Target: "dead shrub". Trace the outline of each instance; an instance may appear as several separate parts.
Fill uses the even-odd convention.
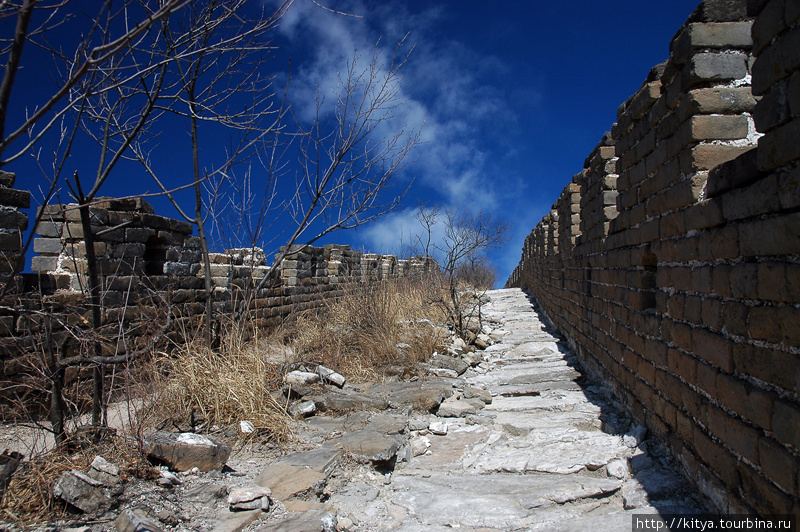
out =
[[[178,424],[191,420],[193,430],[209,430],[216,425],[238,424],[242,421],[251,421],[262,438],[273,441],[285,441],[289,433],[289,423],[283,406],[270,392],[276,389],[280,382],[280,364],[276,363],[270,350],[270,337],[265,337],[245,324],[231,324],[224,329],[219,347],[212,349],[205,345],[202,334],[195,335],[183,345],[157,357],[155,362],[158,368],[153,374],[155,379],[161,379],[155,386],[157,399],[156,410],[148,415],[151,420],[172,419]]]
[[[293,345],[297,357],[304,361],[320,363],[332,368],[355,381],[380,380],[390,366],[399,366],[407,369],[427,359],[445,338],[439,336],[436,324],[442,321],[441,311],[432,303],[431,293],[437,285],[426,278],[404,278],[354,284],[347,288],[344,296],[328,302],[322,310],[301,315],[296,320],[296,334]]]
[[[11,479],[0,507],[0,520],[10,521],[25,529],[34,527],[38,523],[51,523],[72,517],[65,502],[53,497],[53,488],[63,473],[73,469],[83,472],[87,472],[94,458],[99,455],[120,467],[120,474],[123,479],[131,477],[146,478],[157,478],[158,473],[147,461],[140,449],[123,436],[117,435],[109,435],[97,444],[71,440],[69,444],[45,453],[34,455],[22,463]]]

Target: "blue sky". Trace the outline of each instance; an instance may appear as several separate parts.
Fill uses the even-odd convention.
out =
[[[405,239],[417,227],[411,216],[419,201],[478,212],[486,211],[511,224],[508,244],[491,254],[502,284],[517,264],[523,240],[550,207],[573,175],[581,170],[585,158],[614,122],[617,107],[640,86],[651,67],[668,57],[669,40],[695,8],[698,0],[671,0],[667,2],[567,0],[562,2],[449,0],[434,2],[411,0],[377,1],[353,0],[322,3],[356,16],[341,16],[322,9],[309,0],[296,0],[273,37],[279,49],[270,65],[281,83],[291,61],[292,79],[289,96],[294,113],[308,112],[316,88],[324,89],[356,54],[369,55],[376,45],[389,58],[398,40],[408,33],[404,50],[414,46],[399,89],[405,101],[397,119],[412,128],[423,124],[421,144],[397,182],[400,188],[415,179],[401,207],[381,220],[357,230],[332,234],[321,243],[342,243],[373,252],[391,253],[399,251],[400,235]],[[101,192],[106,195],[132,194],[155,188],[133,168],[123,167]],[[17,189],[40,186],[29,161],[20,161],[6,168],[18,172]],[[158,213],[175,217],[175,213],[165,201],[154,199]],[[174,182],[187,182],[178,165],[173,164]]]
[[[290,55],[294,46],[301,45],[299,77],[312,72],[317,75],[336,64],[323,62],[333,56],[348,57],[354,48],[367,49],[383,35],[382,45],[388,47],[409,30],[408,40],[416,45],[405,71],[403,86],[411,116],[425,116],[424,144],[418,148],[416,161],[406,170],[416,177],[403,208],[376,223],[349,234],[340,233],[329,239],[378,252],[396,252],[398,235],[408,235],[415,226],[412,215],[418,200],[490,213],[512,224],[507,246],[491,253],[502,284],[517,264],[525,236],[547,211],[574,174],[582,170],[583,161],[615,120],[617,107],[640,86],[652,66],[668,58],[670,40],[697,5],[696,0],[672,0],[668,2],[614,1],[566,1],[562,2],[457,0],[433,2],[407,0],[388,3],[346,1],[336,7],[364,18],[337,17],[306,3],[296,4],[283,29],[283,52]]]

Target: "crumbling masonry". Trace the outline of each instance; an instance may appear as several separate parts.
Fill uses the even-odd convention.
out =
[[[525,240],[521,261],[506,286],[527,288],[555,326],[579,352],[587,368],[611,385],[618,399],[668,444],[689,477],[724,511],[800,515],[800,99],[800,2],[793,0],[705,0],[672,39],[669,60],[655,67],[637,92],[618,108],[618,119],[550,210]]]

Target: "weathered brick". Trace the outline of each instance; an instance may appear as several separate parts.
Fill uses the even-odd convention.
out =
[[[786,210],[800,206],[800,165],[778,174],[778,193],[780,201],[780,208]]]
[[[758,168],[765,171],[774,169],[786,165],[795,160],[800,159],[800,144],[796,140],[800,135],[800,120],[793,120],[781,126],[780,126],[769,132],[759,139],[758,144]]]
[[[30,208],[30,197],[31,195],[29,191],[16,190],[9,188],[0,188],[0,205],[9,206],[24,209]]]
[[[692,330],[692,336],[694,351],[698,357],[714,365],[728,373],[733,373],[733,363],[731,343],[721,335],[701,328],[696,328]]]
[[[766,437],[761,437],[759,441],[759,462],[765,474],[782,489],[797,496],[798,468],[799,460],[782,445],[770,438]]]
[[[0,251],[20,251],[22,248],[22,234],[17,230],[9,232],[4,232],[0,233]]]
[[[740,22],[708,23],[689,23],[676,36],[673,40],[670,47],[673,60],[682,63],[688,57],[692,50],[714,48],[750,48],[752,44],[751,32],[752,21],[744,21]]]
[[[58,264],[58,256],[34,256],[31,260],[31,269],[35,272],[44,272],[51,271],[55,270]]]
[[[729,221],[758,216],[779,211],[780,207],[777,176],[772,175],[747,187],[733,190],[726,194],[722,198],[723,216]]]
[[[757,105],[749,87],[714,87],[712,88],[700,88],[689,91],[682,99],[679,109],[680,116],[684,120],[692,115],[703,114],[739,114],[751,112]]]
[[[744,78],[748,74],[747,65],[747,55],[743,53],[737,53],[701,53],[693,55],[689,60],[687,66],[689,83],[693,85],[704,82],[714,81],[712,82],[736,80]]]
[[[752,27],[752,35],[754,47],[754,53],[760,54],[764,48],[769,44],[772,39],[786,28],[785,17],[785,0],[771,0],[765,4],[764,8],[761,10]]]
[[[749,312],[749,307],[737,301],[724,301],[722,308],[722,319],[725,330],[730,334],[740,336],[745,336],[749,333],[747,323]]]
[[[737,455],[743,457],[753,463],[759,463],[758,453],[759,445],[759,432],[746,424],[737,419],[730,416],[720,409],[712,407],[709,411],[709,430],[724,442],[725,446],[729,448]]]
[[[750,222],[745,224],[739,224],[739,242],[741,253],[744,257],[761,256],[775,256],[790,255],[800,253],[800,213],[793,213]]]
[[[15,208],[9,207],[0,207],[0,228],[18,229],[23,231],[27,229],[28,225],[28,217],[26,214],[19,211]]]
[[[791,119],[791,112],[787,95],[789,83],[789,79],[785,79],[770,88],[757,104],[753,113],[754,122],[758,131],[764,133],[769,131],[780,125],[784,124]]]
[[[752,90],[755,95],[763,95],[772,86],[789,75],[800,67],[800,29],[800,25],[795,27],[777,36],[774,42],[763,49],[754,62],[753,67]]]
[[[796,449],[800,449],[800,407],[796,404],[783,399],[777,399],[774,404],[772,419],[773,435],[780,441],[792,446]]]

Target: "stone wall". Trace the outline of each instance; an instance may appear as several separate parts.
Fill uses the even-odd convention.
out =
[[[150,204],[140,199],[103,198],[90,208],[95,254],[101,282],[102,330],[104,355],[112,355],[135,351],[151,341],[171,315],[167,337],[178,342],[197,329],[199,318],[205,311],[206,295],[202,254],[198,237],[193,237],[191,224],[157,215]],[[9,399],[21,404],[27,395],[38,393],[26,380],[41,371],[51,346],[59,357],[87,355],[91,313],[87,310],[88,276],[83,230],[76,205],[49,205],[42,208],[42,216],[33,241],[32,274],[17,275],[13,287],[0,302],[0,376],[0,418]],[[275,327],[293,313],[321,307],[326,299],[344,296],[353,284],[422,274],[439,268],[432,259],[416,258],[400,260],[393,256],[362,253],[341,245],[298,248],[279,264],[272,278],[256,289],[269,269],[264,251],[258,248],[229,250],[210,254],[213,307],[223,321],[240,309],[245,298],[249,299],[249,315],[257,327]],[[28,217],[19,209],[29,207],[29,193],[12,190],[14,174],[0,176],[0,236],[0,278],[8,279],[12,262],[21,258],[21,231],[27,227]],[[66,382],[91,374],[91,368],[68,368]]]
[[[618,119],[553,206],[525,240],[521,260],[506,285],[527,288],[555,326],[579,352],[587,369],[604,379],[623,403],[669,446],[685,471],[722,512],[800,513],[800,151],[800,3],[792,0],[705,0],[671,40],[669,60],[655,67],[637,92],[618,108]]]

